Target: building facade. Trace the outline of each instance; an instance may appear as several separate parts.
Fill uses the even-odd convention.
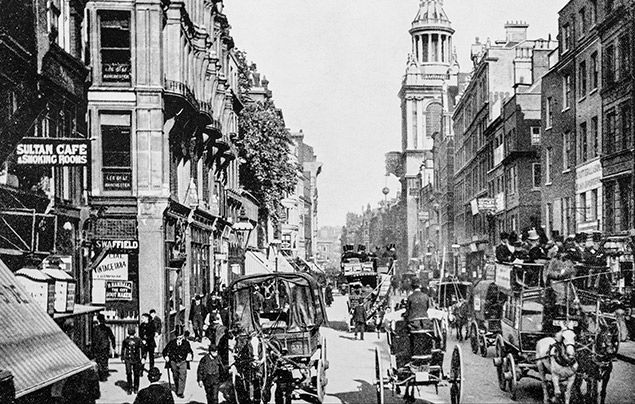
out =
[[[434,183],[433,134],[441,131],[444,114],[444,95],[447,91],[448,86],[456,85],[458,67],[452,44],[452,37],[454,30],[439,0],[421,1],[419,10],[409,31],[412,41],[412,50],[409,56],[406,70],[399,95],[401,101],[402,123],[402,152],[389,153],[400,162],[389,172],[398,176],[402,185],[401,195],[405,211],[405,237],[402,242],[407,252],[405,257],[400,257],[400,269],[417,268],[422,261],[425,241],[421,239],[424,216],[420,212],[429,208],[423,207],[420,201],[421,188]]]
[[[238,252],[238,239],[232,227],[241,212],[243,196],[238,181],[238,162],[231,138],[238,131],[237,115],[242,107],[238,86],[238,69],[228,23],[220,1],[166,2],[168,1],[89,1],[86,8],[86,17],[90,23],[85,33],[87,59],[93,66],[88,111],[92,141],[91,213],[88,230],[93,270],[93,302],[106,305],[107,317],[118,324],[137,322],[140,314],[154,308],[164,320],[166,338],[187,321],[190,300],[196,295],[203,295],[241,273],[240,262],[231,258]],[[116,286],[129,288],[131,293],[121,299],[110,291]],[[119,269],[106,273],[109,268]]]

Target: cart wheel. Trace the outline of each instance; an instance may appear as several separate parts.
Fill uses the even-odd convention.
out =
[[[504,375],[503,363],[505,358],[505,353],[504,342],[501,336],[498,336],[496,340],[495,347],[495,356],[493,360],[494,364],[496,368],[499,387],[502,391],[506,391],[506,381]]]
[[[452,355],[450,369],[450,396],[452,404],[460,404],[463,396],[463,378],[464,374],[462,352],[460,345],[456,345],[453,350]]]
[[[479,350],[479,335],[478,330],[476,324],[473,323],[470,328],[470,342],[472,351],[474,354],[478,354]]]
[[[504,372],[507,385],[510,393],[510,397],[512,401],[517,401],[518,383],[515,360],[512,354],[510,352],[505,359],[505,372]]]
[[[377,399],[377,404],[385,404],[384,379],[383,380],[384,374],[380,353],[378,348],[375,348],[375,369],[376,383],[375,383]]]
[[[482,357],[486,358],[488,353],[487,338],[486,334],[481,334],[479,337],[479,345],[480,353]]]

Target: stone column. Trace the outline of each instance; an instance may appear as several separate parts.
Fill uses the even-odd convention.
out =
[[[406,115],[406,138],[407,142],[406,147],[409,151],[413,148],[412,127],[413,118],[412,113],[412,100],[408,99],[405,101]]]

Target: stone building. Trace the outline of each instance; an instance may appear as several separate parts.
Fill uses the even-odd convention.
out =
[[[547,68],[547,55],[556,45],[548,39],[528,40],[526,35],[528,26],[525,22],[507,22],[505,26],[506,36],[503,40],[481,43],[478,39],[472,47],[473,72],[468,85],[462,93],[453,114],[455,156],[454,173],[454,208],[455,220],[456,252],[461,258],[456,267],[472,276],[479,276],[487,255],[491,253],[498,231],[504,229],[517,232],[526,227],[539,225],[539,181],[534,181],[540,170],[538,155],[540,119],[540,78]]]
[[[243,197],[238,180],[238,162],[231,138],[238,131],[237,116],[243,105],[238,92],[238,69],[229,25],[220,1],[169,2],[165,1],[113,1],[94,0],[87,3],[86,58],[92,65],[92,85],[90,89],[88,110],[92,142],[91,213],[88,235],[91,240],[93,275],[93,303],[106,304],[106,315],[118,324],[135,323],[141,313],[154,309],[164,320],[164,338],[170,338],[176,328],[186,323],[191,299],[196,295],[205,294],[241,273],[239,237],[232,229],[241,212]],[[121,298],[111,293],[113,286],[131,288],[131,294]],[[108,263],[119,269],[106,277],[100,269]]]
[[[422,260],[423,244],[421,226],[423,217],[420,212],[429,208],[422,206],[419,200],[421,189],[427,185],[433,183],[434,174],[433,141],[433,134],[440,132],[444,115],[444,97],[449,86],[457,86],[458,67],[452,44],[454,29],[443,8],[441,0],[425,0],[420,2],[420,7],[409,31],[412,41],[412,50],[409,56],[406,70],[399,95],[401,101],[402,121],[402,148],[400,152],[389,153],[388,159],[398,159],[398,163],[389,172],[398,176],[402,185],[401,197],[405,208],[405,238],[400,244],[404,245],[407,252],[405,257],[400,257],[400,270],[418,267]]]

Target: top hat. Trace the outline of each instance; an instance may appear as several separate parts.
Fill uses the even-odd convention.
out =
[[[528,240],[533,240],[533,241],[541,239],[540,238],[540,237],[535,229],[530,229],[528,233]]]

